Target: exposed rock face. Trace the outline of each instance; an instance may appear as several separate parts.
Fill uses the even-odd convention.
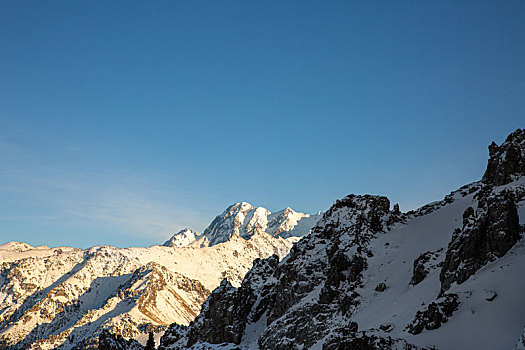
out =
[[[246,326],[247,322],[257,322],[262,315],[261,309],[271,301],[266,298],[273,292],[267,287],[265,288],[264,282],[271,277],[279,261],[278,257],[275,255],[267,259],[258,259],[254,262],[254,266],[238,289],[233,288],[227,281],[223,281],[220,287],[216,289],[203,307],[202,315],[191,326],[188,335],[188,345],[192,345],[198,341],[205,341],[211,343],[221,343],[226,342],[239,344]],[[254,304],[259,298],[258,308],[254,309]]]
[[[484,181],[469,184],[449,194],[441,201],[432,203],[410,213],[401,213],[397,205],[390,212],[388,199],[380,196],[348,196],[336,202],[311,230],[311,234],[296,244],[285,259],[279,264],[276,257],[257,261],[238,290],[224,281],[203,306],[202,313],[187,327],[171,326],[161,341],[165,349],[204,348],[210,344],[227,343],[229,347],[269,349],[304,349],[321,344],[323,349],[417,349],[405,340],[396,338],[407,332],[415,335],[439,328],[453,316],[454,311],[463,306],[456,290],[446,293],[454,282],[461,284],[486,264],[505,255],[521,237],[515,197],[521,200],[525,197],[523,182],[517,181],[503,188],[495,187],[499,180],[485,181],[493,173],[508,174],[506,182],[517,180],[520,174],[509,162],[520,163],[522,158],[492,151],[493,165],[489,165]],[[406,308],[402,306],[391,308],[385,300],[397,301],[409,282],[410,303],[415,316],[412,321],[398,317]],[[370,265],[378,269],[384,268],[395,275],[400,269],[407,270],[403,263],[416,256],[410,281],[376,271],[368,271]],[[438,227],[457,227],[457,219],[464,210],[463,225],[451,237]],[[520,131],[510,136],[503,146],[506,150],[512,143],[522,147]],[[431,240],[440,244],[430,245],[410,242],[410,238]],[[369,316],[382,314],[383,309],[390,309],[390,314],[377,322]],[[430,283],[420,283],[429,278],[435,279]],[[424,246],[428,248],[417,251],[410,250]],[[436,283],[440,266],[439,280],[441,287]],[[427,306],[421,310],[421,301]],[[380,306],[374,309],[376,300]],[[237,227],[245,227],[239,222]],[[438,235],[449,236],[444,239]]]
[[[184,347],[176,344],[186,344],[186,338],[188,327],[186,326],[180,325],[173,323],[164,334],[161,338],[159,347],[158,348],[159,350],[172,349],[181,349]]]
[[[103,350],[142,350],[145,348],[141,344],[134,340],[127,340],[120,335],[116,335],[112,333],[107,330],[101,332],[98,338],[99,346],[98,344],[98,349]]]
[[[488,187],[477,193],[478,205],[476,211],[471,207],[467,208],[463,215],[463,228],[454,232],[448,248],[440,275],[440,279],[443,292],[447,290],[453,282],[460,284],[464,282],[480,268],[489,262],[503,256],[520,238],[520,232],[519,219],[512,193],[505,191],[498,193]]]
[[[348,332],[347,337],[335,337],[330,339],[323,345],[322,349],[325,350],[385,350],[399,349],[410,350],[425,349],[408,343],[402,339],[397,339],[390,337],[384,338],[373,334],[359,333],[354,333]]]
[[[330,323],[335,313],[340,313],[347,318],[355,306],[359,304],[359,295],[352,290],[361,284],[361,274],[367,265],[366,260],[371,252],[368,248],[368,243],[373,236],[386,229],[393,216],[389,209],[390,203],[386,197],[366,195],[362,196],[350,195],[336,202],[313,229],[311,235],[296,245],[284,263],[278,266],[275,275],[278,281],[274,289],[276,293],[275,303],[268,313],[268,326],[259,339],[259,346],[264,349],[283,349],[303,346],[310,347],[324,335],[324,331]]]
[[[266,327],[258,340],[258,347],[262,349],[286,349],[311,346],[324,336],[327,328],[332,325],[334,314],[340,313],[344,324],[348,324],[351,312],[359,302],[359,295],[353,291],[361,282],[362,271],[367,267],[366,259],[372,254],[367,244],[375,235],[387,229],[388,225],[396,221],[389,209],[390,203],[386,197],[366,195],[362,196],[350,195],[335,203],[312,230],[312,234],[304,238],[293,247],[289,256],[278,265],[276,257],[257,262],[251,272],[247,275],[240,288],[236,289],[224,282],[211,296],[203,307],[203,311],[187,329],[170,329],[166,338],[178,339],[180,346],[190,346],[197,342],[221,343],[226,342],[240,344],[247,323],[266,322]],[[178,335],[169,335],[174,332],[183,332]],[[342,333],[346,327],[338,327]]]
[[[487,288],[491,271],[480,268],[498,258],[513,259],[521,253],[525,256],[525,244],[515,245],[521,239],[516,200],[521,201],[525,198],[525,183],[512,163],[522,164],[522,158],[491,150],[491,160],[484,180],[466,185],[448,195],[441,201],[435,202],[409,213],[401,213],[397,205],[390,212],[388,198],[376,196],[348,196],[334,204],[306,237],[293,247],[288,256],[279,263],[270,259],[259,261],[243,282],[238,290],[224,282],[203,306],[203,311],[189,327],[171,326],[162,339],[167,349],[206,348],[211,343],[223,343],[228,348],[291,349],[306,349],[320,346],[324,349],[417,349],[403,338],[408,333],[415,335],[440,328],[444,334],[458,334],[452,327],[441,327],[444,322],[452,322],[459,307],[464,314],[468,306],[477,322],[477,327],[485,325],[473,308],[493,306],[509,295],[502,293],[480,298],[480,286]],[[522,148],[522,130],[509,137],[502,149],[514,144]],[[411,277],[405,263],[415,258]],[[462,227],[451,234],[464,211]],[[417,343],[430,345],[428,338],[418,337]],[[473,284],[464,283],[475,273],[479,274]],[[406,319],[406,310],[410,310],[414,320]],[[444,349],[453,348],[443,340]],[[512,276],[520,275],[517,267]],[[518,247],[510,253],[505,255],[512,247]],[[238,318],[232,318],[230,313],[238,314]],[[525,305],[521,301],[513,300],[516,304]],[[460,322],[458,327],[469,328]],[[494,186],[503,183],[504,187]]]
[[[502,145],[500,146],[493,142],[489,147],[489,159],[486,171],[483,177],[483,182],[497,186],[506,184],[511,182],[520,176],[525,175],[525,129],[517,129],[516,131],[510,134]]]
[[[516,180],[525,174],[525,130],[519,129],[510,134],[502,145],[498,146],[493,142],[489,147],[490,158],[483,179],[483,183],[478,192],[474,197],[476,202],[474,206],[466,209],[463,214],[463,227],[455,231],[449,244],[440,274],[441,288],[441,295],[450,288],[452,283],[462,284],[489,262],[493,261],[503,256],[517,243],[521,236],[516,203],[524,198],[523,186],[511,187],[499,192],[494,186],[504,185]],[[421,261],[414,262],[414,283],[423,275]],[[427,258],[420,256],[423,260]]]
[[[423,281],[430,271],[430,269],[436,266],[435,262],[443,249],[441,249],[436,252],[427,251],[414,260],[413,267],[413,275],[410,282],[411,285],[416,285]]]
[[[407,326],[407,331],[413,335],[420,334],[424,329],[431,330],[439,328],[444,323],[448,321],[448,319],[459,306],[458,295],[454,294],[447,294],[434,302],[430,303],[424,311],[418,311],[415,316],[414,320]]]
[[[179,342],[179,346],[191,346],[198,341],[202,341],[210,343],[222,343],[226,342],[237,343],[241,341],[242,335],[248,322],[258,322],[275,295],[271,289],[272,285],[266,282],[272,275],[279,261],[279,257],[275,255],[266,259],[255,259],[253,267],[247,275],[239,289],[233,287],[226,279],[218,286],[203,305],[201,313],[188,327],[173,324],[162,338],[160,348],[163,349]],[[258,300],[257,306],[253,304]]]

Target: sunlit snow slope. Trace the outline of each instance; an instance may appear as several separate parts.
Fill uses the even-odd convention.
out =
[[[223,238],[213,244],[202,244],[199,235],[187,229],[175,235],[162,246],[120,249],[108,246],[100,246],[84,250],[67,247],[49,248],[45,246],[35,247],[19,242],[11,242],[0,246],[0,347],[51,349],[60,346],[65,349],[97,346],[98,334],[104,329],[109,329],[111,333],[145,341],[148,331],[159,333],[172,323],[185,325],[194,319],[210,292],[226,277],[233,285],[238,286],[256,258],[265,258],[273,254],[284,257],[292,246],[293,240],[280,238],[274,230],[268,233],[258,226],[251,228],[249,234],[240,235],[235,225],[223,224],[220,232]],[[278,226],[285,232],[292,230],[299,219],[310,215],[292,212],[297,216],[283,217]],[[313,223],[303,231],[308,233]]]

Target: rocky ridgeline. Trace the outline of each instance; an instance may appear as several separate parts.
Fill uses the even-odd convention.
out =
[[[188,328],[188,344],[193,344],[204,339],[210,343],[217,343],[228,342],[236,344],[240,343],[247,322],[258,322],[271,298],[271,287],[268,283],[279,261],[275,255],[267,259],[258,259],[254,262],[254,266],[239,289],[235,289],[225,279],[203,306],[202,317],[196,319],[193,326]],[[258,300],[262,300],[256,305],[256,310],[252,310]]]
[[[128,281],[123,285],[119,286],[118,293],[119,298],[129,303],[134,303],[142,314],[159,324],[164,324],[166,319],[170,319],[170,315],[166,314],[165,305],[160,305],[159,301],[163,299],[168,299],[171,304],[176,305],[175,310],[179,319],[186,323],[191,322],[197,315],[200,311],[200,305],[206,300],[210,293],[198,280],[191,279],[179,273],[171,271],[165,267],[155,262],[151,262],[146,265],[136,270]],[[123,334],[130,337],[134,334]],[[161,298],[160,294],[165,294]]]
[[[518,186],[500,190],[497,186],[506,185],[525,175],[525,130],[519,129],[507,137],[506,141],[499,147],[493,142],[489,147],[490,158],[482,182],[475,183],[469,186],[464,186],[464,194],[474,193],[473,206],[469,207],[464,211],[462,227],[455,230],[448,245],[444,261],[436,266],[441,268],[440,275],[441,289],[439,298],[422,311],[418,311],[411,323],[406,328],[409,333],[420,334],[424,329],[431,330],[439,328],[452,314],[458,308],[459,300],[458,295],[445,293],[453,283],[462,284],[488,263],[502,257],[520,240],[522,228],[520,226],[516,203],[524,198],[524,186]],[[425,278],[429,271],[428,265],[438,252],[427,252],[420,255],[414,262],[414,270],[411,284],[415,285],[419,283]]]
[[[413,344],[421,334],[446,330],[444,323],[453,322],[456,313],[480,298],[477,290],[464,288],[478,272],[487,277],[483,267],[506,257],[514,247],[523,245],[517,210],[525,205],[525,156],[524,130],[517,130],[500,146],[493,144],[489,147],[490,159],[483,180],[463,187],[441,200],[409,213],[401,213],[397,205],[391,210],[387,197],[368,195],[350,195],[336,202],[322,217],[308,235],[292,247],[289,255],[279,262],[279,256],[256,260],[238,288],[224,279],[204,302],[200,314],[187,326],[172,323],[162,337],[159,349],[209,348],[208,344],[219,344],[226,349],[307,349],[320,344],[324,350],[341,349],[375,350],[404,349],[427,349]],[[242,204],[226,211],[221,220],[212,223],[209,238],[222,239],[222,230],[236,229],[240,232],[258,232],[263,228],[281,232],[272,220],[281,222],[293,212],[271,216]],[[151,265],[135,271],[132,276],[149,276],[152,285],[167,290],[180,276],[166,276],[158,266]],[[154,315],[163,311],[153,303],[153,291],[135,294],[136,287],[130,281],[123,290],[119,298],[142,300],[142,306]],[[121,329],[116,332],[124,337],[105,332],[99,336],[100,345],[107,349],[135,348],[140,346],[127,338]],[[497,306],[498,300],[509,296],[491,291],[490,296],[482,298],[482,302]],[[371,313],[380,320],[371,319],[365,310],[383,299],[392,301]],[[194,291],[201,290],[195,297],[207,295],[204,288],[189,280],[181,284]],[[521,323],[514,340],[517,349],[525,347]],[[371,270],[370,266],[386,268],[394,277]],[[422,237],[435,242],[427,245],[413,244]],[[388,309],[409,293],[410,297],[396,308]],[[450,220],[444,233],[440,228],[443,220]],[[26,288],[33,288],[29,279],[24,281]],[[467,312],[473,317],[477,315],[473,308]],[[414,260],[411,268],[403,264]],[[156,330],[148,327],[143,333]],[[432,235],[447,235],[438,239]],[[425,236],[423,230],[432,231]]]
[[[521,238],[517,206],[525,197],[524,184],[511,185],[525,174],[525,155],[524,130],[516,130],[501,146],[491,145],[489,163],[482,181],[467,185],[453,192],[442,201],[431,204],[409,213],[400,213],[398,206],[391,210],[387,197],[366,195],[362,196],[350,195],[336,202],[323,216],[308,236],[293,247],[288,257],[280,262],[274,257],[257,261],[238,289],[224,281],[210,296],[204,305],[201,314],[187,327],[172,325],[162,338],[160,349],[178,349],[225,343],[238,344],[243,348],[276,349],[308,349],[322,340],[322,349],[419,349],[405,340],[386,334],[394,329],[394,325],[386,323],[377,328],[361,330],[353,318],[363,300],[362,291],[376,287],[374,293],[387,293],[389,286],[384,283],[365,285],[363,274],[368,268],[368,262],[376,253],[379,246],[370,244],[397,225],[410,225],[411,220],[431,215],[450,204],[461,200],[472,203],[464,212],[462,227],[453,232],[448,245],[432,251],[419,252],[413,264],[412,278],[406,281],[406,287],[417,288],[431,274],[439,279],[441,286],[429,303],[417,312],[403,331],[414,335],[436,330],[451,319],[462,303],[462,296],[447,291],[454,285],[465,283],[483,266],[504,256]]]
[[[361,284],[362,271],[367,267],[366,259],[372,254],[367,243],[375,236],[385,231],[399,220],[399,212],[389,210],[390,204],[386,197],[366,195],[362,196],[350,195],[336,202],[324,215],[309,235],[295,245],[288,256],[280,264],[276,257],[257,261],[245,278],[240,288],[235,289],[225,281],[211,295],[199,316],[186,328],[177,326],[168,330],[162,341],[161,348],[190,347],[198,342],[239,344],[246,330],[246,325],[262,322],[266,327],[258,337],[257,346],[262,349],[286,349],[311,346],[325,336],[327,328],[336,327],[338,336],[348,337],[347,324],[354,308],[359,304],[359,294],[352,291]],[[342,317],[340,321],[333,320],[336,313]]]
[[[472,207],[467,208],[463,215],[463,228],[455,231],[449,244],[445,260],[442,264],[441,279],[443,290],[447,290],[453,282],[462,283],[488,262],[503,256],[520,238],[520,229],[516,203],[525,199],[525,188],[521,186],[511,187],[501,192],[495,187],[508,184],[525,175],[525,133],[524,129],[519,129],[510,134],[502,145],[498,146],[493,142],[489,147],[490,158],[482,181],[467,185],[450,194],[442,201],[427,205],[413,212],[407,213],[416,216],[427,215],[442,206],[453,202],[455,197],[464,196],[475,193],[474,199],[476,210]],[[429,263],[431,257],[434,261],[437,252],[425,252],[414,261],[414,274],[411,284],[418,284],[428,273],[428,268],[424,265]]]
[[[483,181],[484,183],[498,186],[507,184],[525,175],[525,129],[518,129],[509,135],[503,144],[499,147],[494,141],[489,147],[489,155],[490,157],[485,174],[483,176]]]
[[[443,292],[447,290],[453,282],[460,284],[464,282],[480,268],[490,262],[505,255],[516,243],[521,237],[521,229],[516,204],[525,198],[525,190],[523,186],[510,187],[501,191],[496,186],[506,185],[525,175],[525,129],[518,129],[507,137],[504,143],[500,146],[493,142],[489,147],[489,157],[487,167],[480,186],[476,187],[477,192],[474,197],[476,207],[468,207],[463,214],[463,227],[455,231],[448,246],[446,257],[440,275]]]
[[[202,246],[211,246],[228,241],[234,234],[247,239],[253,235],[256,231],[263,231],[268,233],[275,237],[280,237],[284,239],[290,239],[295,242],[300,238],[308,234],[310,230],[320,218],[320,214],[313,214],[313,215],[297,212],[289,208],[273,213],[262,207],[255,207],[248,203],[244,202],[240,202],[230,206],[221,214],[216,217],[212,222],[204,231],[202,235],[195,234],[195,240]]]

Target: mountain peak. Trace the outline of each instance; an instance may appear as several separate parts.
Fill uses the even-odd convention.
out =
[[[250,203],[242,201],[243,202],[238,202],[231,205],[227,208],[225,212],[233,211],[238,210],[248,210],[255,207],[250,204]]]
[[[264,207],[256,207],[245,201],[241,201],[228,206],[222,213],[215,218],[202,234],[196,232],[186,228],[175,234],[167,241],[163,245],[169,247],[186,247],[191,246],[198,247],[212,246],[217,244],[226,242],[234,236],[238,236],[247,239],[257,232],[262,231],[267,233],[275,237],[280,237],[294,242],[298,240],[309,233],[311,229],[322,215],[321,212],[312,215],[295,211],[289,207],[273,213]]]
[[[497,186],[507,184],[513,181],[519,177],[525,175],[525,129],[518,129],[512,133],[509,134],[504,143],[499,146],[493,141],[489,147],[489,154],[490,158],[488,161],[486,171],[482,179],[485,183],[497,185]]]
[[[16,241],[13,241],[0,245],[0,249],[3,250],[17,252],[21,252],[33,249],[34,247],[26,243]]]
[[[286,208],[280,211],[281,212],[284,214],[286,214],[295,213],[295,212],[292,208],[288,207],[286,207]]]
[[[168,240],[163,244],[163,246],[170,247],[184,247],[189,245],[196,240],[196,238],[197,234],[191,230],[187,228],[184,228],[184,229],[176,233]]]
[[[307,214],[296,212],[289,207],[274,213],[263,207],[256,207],[246,202],[239,202],[228,207],[221,215],[217,216],[203,234],[209,241],[209,245],[213,245],[225,242],[230,239],[233,235],[238,235],[244,238],[248,238],[257,230],[265,231],[274,236],[280,236],[284,238],[292,237],[301,237],[307,234],[320,216],[316,215],[311,216]]]

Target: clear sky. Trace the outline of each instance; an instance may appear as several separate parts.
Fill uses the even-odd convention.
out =
[[[438,199],[460,186],[479,179],[485,168],[489,142],[502,142],[508,133],[525,125],[525,1],[233,1],[112,1],[5,1],[0,1],[0,242],[19,240],[33,244],[85,246],[108,244],[122,247],[160,243],[185,226],[200,231],[229,204],[244,200],[276,211],[288,206],[300,211],[313,212],[326,209],[338,198],[350,193],[385,194],[405,211]]]

